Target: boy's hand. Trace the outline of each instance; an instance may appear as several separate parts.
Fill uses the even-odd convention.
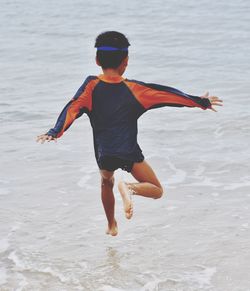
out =
[[[210,102],[212,106],[208,109],[214,110],[212,111],[216,112],[218,111],[214,109],[213,106],[223,106],[223,100],[222,100],[215,96],[209,96],[209,92],[207,92],[202,96],[201,97],[201,98],[205,98],[209,99]]]
[[[53,141],[57,142],[57,138],[55,138],[46,134],[42,134],[42,135],[37,136],[36,142],[41,142],[42,145],[45,141],[51,142],[49,141],[55,140]]]

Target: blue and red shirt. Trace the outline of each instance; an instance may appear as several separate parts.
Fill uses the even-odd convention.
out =
[[[84,113],[88,114],[93,131],[95,154],[97,162],[104,156],[112,156],[131,161],[138,162],[143,160],[143,155],[140,147],[137,142],[137,120],[143,113],[150,109],[165,106],[184,107],[197,107],[204,109],[211,108],[211,104],[208,98],[203,98],[186,94],[174,88],[166,86],[133,80],[125,79],[119,76],[112,77],[103,75],[97,76],[88,76],[75,95],[64,108],[58,118],[54,128],[50,129],[47,134],[51,136],[59,138],[70,127],[72,123]]]

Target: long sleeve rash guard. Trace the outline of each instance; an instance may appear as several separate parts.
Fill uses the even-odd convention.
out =
[[[97,163],[102,156],[113,156],[136,162],[142,161],[144,157],[140,148],[137,142],[137,120],[143,113],[150,109],[165,106],[184,107],[197,107],[204,109],[211,108],[211,104],[208,98],[203,98],[186,94],[174,88],[156,84],[142,82],[134,80],[124,79],[121,77],[108,77],[104,75],[97,76],[89,76],[60,114],[54,128],[50,129],[47,134],[57,138],[61,137],[66,130],[70,127],[72,123],[85,112],[89,117],[93,132],[95,155]]]

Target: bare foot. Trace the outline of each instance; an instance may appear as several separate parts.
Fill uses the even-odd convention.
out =
[[[122,198],[124,207],[125,215],[127,219],[130,219],[132,217],[133,213],[133,207],[131,190],[130,190],[125,182],[121,181],[118,184],[118,188]]]
[[[110,226],[109,224],[107,229],[106,231],[106,234],[110,235],[115,236],[118,234],[118,228],[116,220],[114,220],[113,224]]]

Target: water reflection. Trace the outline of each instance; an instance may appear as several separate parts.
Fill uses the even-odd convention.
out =
[[[106,251],[107,257],[107,265],[114,270],[119,270],[120,268],[121,259],[121,255],[119,253],[115,248],[111,247],[107,247]]]

